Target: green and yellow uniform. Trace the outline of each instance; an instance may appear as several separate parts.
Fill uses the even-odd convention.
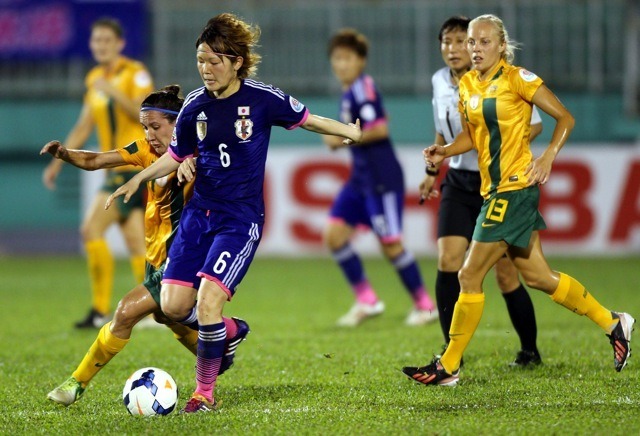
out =
[[[543,82],[539,77],[522,68],[510,65],[502,60],[488,76],[488,80],[482,81],[478,79],[479,72],[473,70],[464,75],[460,82],[460,91],[459,110],[465,118],[471,134],[474,147],[478,153],[478,162],[482,180],[481,193],[486,199],[492,191],[502,192],[526,188],[527,178],[523,173],[532,160],[529,138],[533,96]]]
[[[193,182],[179,185],[176,173],[175,172],[163,177],[148,181],[147,186],[148,195],[145,214],[146,271],[144,284],[151,293],[156,301],[160,305],[159,295],[162,272],[170,244],[178,228],[178,224],[185,202],[190,198],[193,191]],[[127,146],[116,150],[127,163],[136,166],[145,168],[151,165],[160,157],[145,139],[139,139]]]
[[[101,65],[95,66],[86,76],[85,83],[87,91],[84,98],[84,102],[89,108],[95,124],[100,151],[104,152],[113,150],[125,144],[129,144],[145,134],[138,119],[132,117],[109,96],[95,87],[96,80],[104,79],[132,100],[139,100],[153,91],[153,83],[150,75],[142,63],[125,57],[120,57],[114,69],[108,71]],[[125,166],[114,169],[108,170],[106,180],[102,190],[110,193],[129,180],[137,172],[133,166]],[[143,207],[143,194],[139,193],[129,203],[125,204],[121,201],[117,202],[118,208],[125,219],[131,209]]]
[[[504,241],[511,246],[528,248],[533,231],[547,228],[538,210],[539,189],[537,185],[527,187],[528,179],[524,173],[533,160],[529,138],[533,96],[543,82],[539,77],[522,68],[510,65],[502,59],[487,76],[488,80],[480,81],[478,71],[471,71],[464,75],[460,81],[459,110],[466,120],[474,147],[478,153],[478,162],[481,175],[481,193],[485,199],[476,223],[472,240],[480,242],[491,242]],[[463,353],[478,326],[484,307],[485,295],[482,291],[463,289],[455,306],[449,335],[451,340],[440,361],[445,371],[452,374],[459,368]],[[580,315],[585,315],[609,334],[617,323],[611,312],[599,303],[575,278],[559,272],[558,286],[550,295],[553,301]]]
[[[178,223],[185,203],[193,192],[193,181],[186,184],[178,185],[177,176],[175,172],[163,177],[147,182],[148,197],[145,214],[146,269],[143,284],[150,293],[156,303],[160,306],[160,297],[161,281],[168,250],[178,228]],[[125,347],[129,340],[115,336],[111,331],[109,322],[102,327],[96,339],[72,375],[83,391],[86,386],[98,372],[118,353]],[[160,157],[145,139],[138,139],[125,147],[116,149],[125,162],[135,167],[148,167]],[[183,331],[184,327],[178,324],[168,326],[174,331],[175,337],[196,355],[198,332],[193,330],[186,334]],[[175,330],[174,326],[179,326],[180,330]]]
[[[480,81],[478,71],[473,70],[463,76],[460,82],[459,110],[466,120],[474,147],[478,153],[478,163],[481,176],[481,193],[485,200],[476,224],[473,239],[485,242],[504,240],[511,245],[527,247],[532,231],[547,228],[538,210],[539,190],[537,186],[527,187],[528,179],[524,174],[533,159],[529,138],[533,96],[543,82],[538,76],[522,68],[510,65],[503,60],[487,76],[488,80]]]
[[[113,150],[125,144],[129,144],[145,134],[137,118],[133,118],[115,103],[112,98],[95,88],[94,84],[100,79],[106,79],[113,86],[132,100],[139,100],[154,91],[152,79],[144,65],[139,62],[122,56],[113,70],[108,72],[102,65],[94,66],[86,76],[85,83],[87,91],[83,102],[89,106],[95,123],[100,150],[104,152]],[[122,171],[123,166],[114,171]]]

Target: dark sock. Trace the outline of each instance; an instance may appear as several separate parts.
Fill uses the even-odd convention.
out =
[[[179,323],[188,327],[192,329],[193,330],[199,330],[199,324],[198,326],[196,307],[194,304],[188,316],[186,317],[182,320],[178,321]]]
[[[516,290],[510,293],[503,294],[512,323],[520,339],[522,350],[538,352],[536,344],[537,330],[534,308],[530,297],[527,291],[521,283]]]
[[[440,324],[446,343],[449,343],[449,331],[451,326],[454,308],[460,293],[460,286],[457,272],[445,272],[438,270],[437,273],[435,289]]]
[[[423,289],[423,283],[421,275],[417,265],[417,263],[411,253],[404,251],[392,261],[392,262],[397,271],[400,278],[408,292],[412,294],[418,290]]]
[[[226,334],[226,329],[224,321],[219,323],[208,325],[200,325],[199,331],[197,351],[196,376],[196,389],[194,393],[204,396],[208,401],[213,402],[214,397],[213,393],[215,386],[225,348]]]
[[[350,244],[347,244],[339,249],[332,252],[332,256],[338,264],[349,284],[353,287],[364,281],[365,277],[363,266],[360,258],[352,248]]]

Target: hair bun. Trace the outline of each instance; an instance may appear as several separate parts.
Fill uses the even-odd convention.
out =
[[[179,96],[181,89],[180,85],[176,84],[171,84],[173,85],[167,85],[160,90],[176,96]]]

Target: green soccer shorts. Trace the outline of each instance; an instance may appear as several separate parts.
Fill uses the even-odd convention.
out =
[[[114,204],[117,208],[122,221],[126,221],[133,209],[139,208],[144,209],[144,192],[146,187],[143,185],[132,195],[128,203],[124,203],[124,196],[120,196],[115,200]],[[101,191],[111,194],[121,186],[127,182],[139,172],[135,171],[131,171],[117,172],[109,171],[106,179],[101,189]]]
[[[523,189],[492,194],[483,204],[474,229],[473,240],[480,242],[495,242],[504,240],[508,245],[527,248],[533,231],[546,229],[546,224],[538,209],[540,194],[538,185]]]
[[[145,278],[143,284],[147,289],[150,293],[155,302],[161,307],[160,301],[161,283],[164,271],[165,265],[164,261],[161,266],[157,268],[147,262],[145,264]]]

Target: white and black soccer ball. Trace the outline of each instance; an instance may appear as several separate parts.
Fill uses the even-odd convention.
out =
[[[136,371],[130,376],[125,384],[123,391],[123,402],[130,414],[145,416],[166,415],[172,412],[176,405],[178,393],[177,385],[172,377],[166,371],[152,367],[146,367]]]

